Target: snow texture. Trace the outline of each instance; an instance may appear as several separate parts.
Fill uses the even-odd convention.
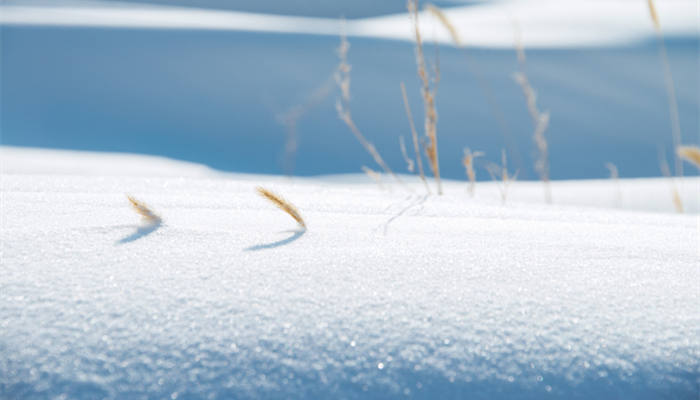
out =
[[[389,192],[361,178],[286,179],[278,177],[215,173],[203,167],[149,157],[1,148],[0,317],[0,399],[135,399],[322,398],[349,399],[438,398],[445,399],[617,399],[698,398],[700,279],[697,216],[527,202],[533,183],[513,184],[511,200],[503,207],[493,184],[477,184],[477,199],[468,199],[465,182],[445,181],[446,196],[424,196],[419,182],[410,177],[412,193],[394,184]],[[611,207],[613,187],[606,181],[553,183],[554,202],[577,186],[576,201],[602,205],[605,192]],[[310,229],[297,231],[294,221],[253,192],[257,184],[276,190],[298,206]],[[656,192],[669,193],[663,180],[621,181],[623,207],[628,195],[654,202]],[[165,219],[161,226],[142,227],[123,195],[126,191],[148,204]],[[684,180],[685,198],[697,209],[699,180]]]

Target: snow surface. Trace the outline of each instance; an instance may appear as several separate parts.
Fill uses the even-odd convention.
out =
[[[554,202],[578,201],[579,206],[526,203],[536,183],[514,183],[510,202],[501,206],[494,184],[478,183],[476,200],[467,198],[464,182],[445,181],[445,196],[424,196],[419,182],[412,181],[413,194],[394,186],[391,192],[359,178],[330,177],[292,180],[274,176],[223,174],[195,165],[142,156],[32,150],[0,147],[0,398],[129,398],[339,398],[543,399],[552,398],[653,398],[696,399],[699,393],[700,284],[698,216],[598,208],[583,205],[613,205],[613,187],[603,181],[554,183]],[[668,182],[653,180],[621,180],[622,200],[661,209]],[[258,183],[279,192],[298,206],[310,229],[297,231],[293,220],[253,193]],[[165,219],[161,226],[142,227],[124,199],[125,191],[148,204]],[[683,181],[687,205],[698,211],[698,178]]]
[[[518,24],[523,32],[522,43],[529,48],[536,47],[550,48],[580,46],[596,46],[627,43],[644,40],[654,35],[646,1],[612,0],[599,1],[563,0],[506,0],[486,2],[459,7],[447,7],[445,13],[468,45],[495,48],[512,48],[514,41],[514,23]],[[298,33],[339,36],[341,28],[342,6],[338,6],[338,15],[333,18],[294,16],[212,9],[97,1],[42,2],[10,0],[8,4],[0,8],[0,24],[128,28],[226,30],[257,32]],[[378,16],[347,21],[344,31],[353,36],[414,41],[410,20],[404,12],[386,16]],[[699,11],[698,2],[691,0],[658,1],[658,13],[667,35],[696,37],[700,34],[697,19]],[[432,32],[431,40],[452,44],[452,38],[429,12],[421,12],[421,25],[424,32]],[[366,8],[372,8],[371,4],[362,4]],[[357,8],[349,4],[348,9]]]

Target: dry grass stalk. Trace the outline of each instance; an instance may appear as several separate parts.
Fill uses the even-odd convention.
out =
[[[436,17],[449,33],[452,39],[457,47],[462,47],[462,42],[457,31],[455,27],[439,7],[429,3],[424,6],[424,8],[429,11],[432,15]]]
[[[656,8],[653,0],[648,0],[647,2],[650,12],[650,16],[656,32],[659,45],[659,55],[662,62],[665,85],[668,100],[673,146],[676,149],[681,146],[681,134],[680,119],[675,91],[675,87],[671,71],[660,22]],[[679,155],[677,153],[674,158],[676,176],[683,176],[683,165]]]
[[[677,153],[679,157],[695,165],[700,170],[700,147],[696,146],[681,146],[677,148]]]
[[[274,204],[280,209],[295,219],[302,228],[306,229],[306,225],[302,217],[296,207],[288,201],[276,194],[262,187],[257,187],[256,189],[259,194],[263,197],[267,199]]]
[[[492,179],[498,183],[498,188],[501,195],[502,204],[505,204],[507,199],[508,191],[510,183],[516,180],[518,174],[517,170],[512,176],[508,173],[506,150],[502,150],[501,157],[501,165],[491,163],[487,165],[487,170],[491,176]]]
[[[425,135],[428,139],[428,143],[425,147],[426,156],[430,162],[430,166],[436,180],[438,194],[442,195],[442,187],[440,178],[438,148],[437,137],[437,114],[435,104],[435,93],[434,86],[431,86],[431,78],[427,71],[419,25],[417,0],[408,0],[407,5],[408,11],[412,18],[413,25],[416,43],[416,56],[417,70],[421,83],[421,94],[423,99],[425,114]],[[439,78],[433,79],[433,84],[437,83]]]
[[[407,163],[407,169],[410,173],[414,172],[414,161],[408,156],[403,136],[399,136],[399,143],[401,152],[405,162]]]
[[[394,177],[399,183],[404,184],[401,180],[390,168],[385,162],[373,144],[366,139],[354,122],[351,115],[350,106],[350,75],[351,67],[347,61],[347,55],[350,45],[344,32],[341,35],[341,43],[337,50],[339,61],[335,75],[336,82],[341,92],[341,96],[336,103],[336,109],[339,117],[349,128],[358,141],[373,158],[376,163],[388,174]]]
[[[162,222],[162,218],[154,212],[144,203],[136,199],[130,195],[126,195],[127,198],[134,211],[141,216],[143,221],[149,224],[158,224]]]
[[[622,200],[622,195],[620,187],[619,178],[619,174],[618,169],[616,165],[610,162],[609,162],[604,165],[610,172],[610,178],[613,182],[615,186],[615,203],[616,207],[620,207]]]
[[[519,85],[524,95],[529,113],[533,122],[534,128],[533,138],[538,151],[539,156],[535,163],[535,169],[544,185],[545,197],[546,202],[552,204],[552,198],[550,185],[549,168],[548,143],[545,134],[547,128],[549,124],[550,116],[548,111],[543,112],[538,109],[537,102],[537,97],[535,92],[527,77],[525,65],[525,53],[520,36],[520,32],[517,23],[514,23],[515,35],[515,45],[519,63],[520,70],[513,75],[514,79]]]
[[[671,194],[672,200],[674,207],[678,213],[684,213],[684,207],[675,180],[671,174],[670,168],[666,159],[663,149],[660,149],[659,154],[659,162],[661,171],[664,176],[669,180],[670,184]]]
[[[484,153],[479,151],[472,153],[469,148],[464,148],[464,156],[462,162],[465,168],[469,181],[469,188],[468,190],[471,197],[473,197],[475,193],[476,173],[474,167],[474,161],[476,158],[484,155]]]
[[[402,96],[404,104],[405,110],[409,123],[411,131],[414,148],[418,170],[420,177],[425,186],[428,193],[431,193],[425,177],[424,172],[423,166],[422,159],[419,146],[418,135],[415,127],[413,118],[404,83],[402,81],[400,85],[401,86]]]

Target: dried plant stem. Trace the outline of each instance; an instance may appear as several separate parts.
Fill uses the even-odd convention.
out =
[[[548,126],[550,117],[548,112],[542,112],[537,108],[536,101],[536,95],[525,73],[523,72],[514,73],[514,79],[520,86],[525,97],[529,112],[533,121],[534,127],[533,139],[538,150],[539,156],[535,163],[535,168],[544,184],[545,196],[546,203],[551,203],[552,199],[549,176],[548,147],[548,143],[544,134]]]
[[[680,121],[674,83],[671,71],[666,48],[659,18],[653,0],[647,0],[651,18],[654,26],[659,44],[659,55],[662,62],[665,86],[667,94],[668,100],[673,146],[676,150],[681,144],[681,134]],[[683,165],[679,155],[675,153],[674,158],[676,176],[683,176]]]
[[[256,190],[261,196],[267,199],[274,204],[280,209],[295,219],[302,228],[306,229],[306,225],[304,221],[296,207],[288,201],[276,194],[269,190],[262,187],[257,187]]]
[[[539,110],[535,91],[530,83],[526,72],[525,63],[525,52],[520,38],[520,34],[516,23],[515,28],[516,34],[515,45],[519,63],[520,70],[513,75],[514,79],[520,86],[526,101],[527,108],[533,122],[534,128],[533,139],[538,150],[538,158],[535,163],[535,169],[544,185],[545,200],[548,204],[552,204],[552,198],[549,174],[549,166],[548,143],[545,134],[549,124],[550,116],[548,111],[543,112]]]
[[[466,171],[469,181],[469,186],[468,190],[471,197],[474,197],[475,193],[476,173],[474,167],[474,161],[476,158],[484,155],[484,153],[479,151],[475,152],[471,152],[470,148],[464,148],[464,156],[462,161]]]
[[[401,82],[401,88],[405,111],[408,119],[412,135],[412,139],[415,153],[416,157],[416,161],[420,177],[425,186],[428,193],[432,193],[431,192],[424,174],[422,159],[419,146],[418,135],[415,127],[413,118],[405,87],[405,83]]]
[[[154,212],[144,203],[136,199],[130,195],[126,195],[127,198],[134,211],[141,216],[143,221],[150,224],[158,224],[162,222],[162,218]]]
[[[385,162],[373,144],[367,140],[352,119],[350,108],[350,75],[351,67],[347,61],[347,55],[350,45],[344,33],[341,33],[341,43],[337,51],[340,61],[336,70],[335,77],[336,82],[341,91],[341,96],[336,103],[336,109],[339,117],[348,127],[356,138],[374,160],[386,173],[391,175],[398,182],[403,185],[402,181],[391,169]]]
[[[431,80],[426,68],[422,42],[419,26],[417,0],[408,0],[407,7],[412,19],[416,43],[416,56],[417,70],[421,83],[421,93],[424,105],[425,117],[425,135],[428,139],[429,143],[425,147],[426,154],[430,162],[430,166],[436,180],[438,194],[442,195],[442,187],[440,178],[438,148],[437,137],[437,114],[435,104],[435,92],[434,87],[431,87]],[[436,69],[436,77],[439,76]],[[439,78],[433,81],[438,81]]]

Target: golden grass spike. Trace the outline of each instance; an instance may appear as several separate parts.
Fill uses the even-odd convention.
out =
[[[693,164],[700,169],[700,147],[696,146],[679,146],[677,149],[678,156]]]
[[[429,3],[423,7],[427,10],[437,18],[446,29],[449,33],[452,39],[457,47],[461,47],[462,43],[457,31],[455,27],[439,7]]]
[[[256,189],[259,194],[270,201],[283,211],[288,214],[297,221],[297,222],[302,228],[306,229],[306,225],[304,221],[296,207],[286,200],[278,195],[262,187],[258,186]]]
[[[156,214],[145,204],[139,201],[130,195],[126,195],[127,198],[135,212],[140,215],[145,222],[155,224],[159,223],[162,221],[161,217]]]
[[[661,30],[660,21],[653,0],[649,0],[647,1],[650,13],[650,16],[654,24],[654,26],[657,31],[657,32]]]

